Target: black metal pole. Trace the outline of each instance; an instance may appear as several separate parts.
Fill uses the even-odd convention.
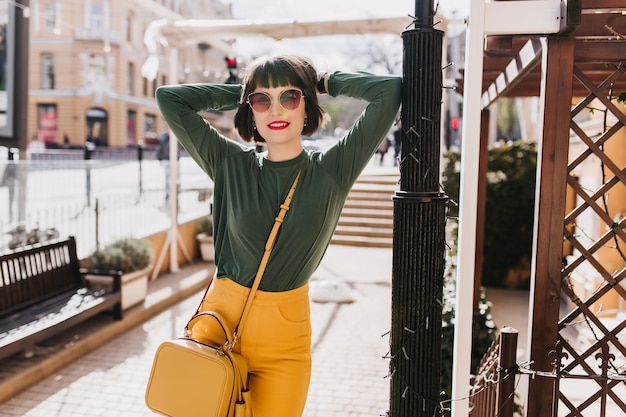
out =
[[[391,354],[390,371],[391,379],[389,416],[394,417],[430,417],[440,415],[440,392],[443,278],[445,263],[445,210],[447,198],[439,186],[440,154],[440,131],[442,84],[442,48],[443,32],[433,28],[434,9],[432,0],[416,1],[415,28],[403,31],[403,97],[401,114],[402,130],[400,165],[400,190],[394,194],[393,270],[392,283],[392,323],[390,336]]]
[[[14,91],[14,119],[15,123],[14,128],[14,135],[16,142],[21,154],[19,159],[26,160],[27,136],[28,96],[28,77],[23,73],[23,69],[29,68],[29,19],[24,16],[24,11],[29,5],[29,0],[17,0],[16,4],[23,7],[16,7],[15,14],[15,38]],[[10,62],[9,65],[14,65]]]
[[[95,146],[89,137],[84,144],[84,153],[85,175],[85,180],[86,202],[86,207],[91,207],[91,174],[92,154],[95,148]]]
[[[29,68],[29,37],[30,19],[24,14],[24,10],[29,7],[29,0],[19,0],[14,4],[23,6],[21,7],[8,5],[15,8],[15,61],[14,68],[14,115],[15,124],[14,129],[14,135],[19,151],[19,159],[24,162],[27,158],[27,142],[28,100],[28,78],[25,74],[25,69]],[[27,171],[24,164],[21,163],[17,165],[17,191],[15,195],[17,203],[17,220],[19,224],[25,224],[26,202],[26,193],[28,181]]]
[[[433,24],[433,19],[435,12],[434,5],[432,0],[415,0],[415,16],[414,14],[416,28],[432,28]]]
[[[14,148],[8,148],[8,159],[4,174],[3,175],[4,185],[7,187],[9,196],[8,201],[9,223],[12,223],[14,220],[14,206],[16,183],[18,171],[17,166],[17,162],[15,161],[15,157]],[[20,152],[16,148],[15,151]]]
[[[139,197],[140,199],[143,194],[142,168],[143,152],[143,143],[138,141],[137,146],[137,154],[139,173]]]

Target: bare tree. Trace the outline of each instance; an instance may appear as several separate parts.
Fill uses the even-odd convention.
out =
[[[399,76],[402,72],[402,41],[400,37],[395,35],[364,35],[359,38],[354,40],[349,44],[350,48],[348,53],[352,58],[352,62],[362,70],[377,73],[395,74]]]

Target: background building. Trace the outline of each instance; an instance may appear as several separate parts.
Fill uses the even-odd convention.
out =
[[[182,18],[221,19],[232,18],[231,8],[218,0],[183,1],[179,0],[30,0],[30,29],[28,133],[29,142],[39,140],[49,148],[62,147],[83,147],[88,137],[98,146],[123,147],[156,143],[164,126],[154,99],[154,90],[167,82],[167,68],[162,67],[155,81],[149,81],[142,76],[141,69],[148,55],[143,39],[144,32],[151,22],[161,19],[173,20]],[[212,50],[209,45],[196,43],[185,46],[181,53],[179,74],[184,74],[182,81],[214,81],[226,76],[228,71],[223,52]]]

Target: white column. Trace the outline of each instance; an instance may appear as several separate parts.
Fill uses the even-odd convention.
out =
[[[462,140],[461,176],[460,187],[458,245],[456,289],[455,326],[453,359],[454,363],[451,399],[452,417],[467,417],[469,413],[469,402],[468,398],[470,386],[472,329],[476,242],[476,226],[477,210],[476,197],[478,193],[478,171],[480,152],[481,113],[484,25],[484,0],[471,0],[466,39],[465,70],[463,97]]]
[[[170,272],[177,272],[179,269],[177,254],[178,232],[178,223],[177,219],[178,211],[178,174],[179,170],[178,151],[178,140],[170,129],[170,140],[169,144],[170,150],[169,155],[170,171],[169,192],[170,216],[171,220],[170,239]],[[169,57],[168,61],[169,69],[168,80],[169,84],[178,84],[178,76],[177,72],[178,66],[178,49],[174,47],[169,49]]]

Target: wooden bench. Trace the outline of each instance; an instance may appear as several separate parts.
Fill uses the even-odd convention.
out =
[[[0,359],[16,354],[102,312],[111,311],[115,320],[122,320],[121,295],[121,275],[113,273],[105,274],[113,281],[111,289],[91,288],[83,276],[88,272],[80,268],[76,250],[76,242],[74,236],[67,239],[51,241],[24,247],[8,253],[0,255]]]

